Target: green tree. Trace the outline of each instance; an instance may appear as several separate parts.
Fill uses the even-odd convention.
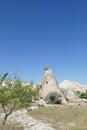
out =
[[[9,115],[11,115],[13,112],[18,110],[19,109],[25,108],[29,107],[31,103],[33,98],[37,98],[35,97],[39,94],[38,89],[39,88],[33,89],[33,83],[32,83],[29,85],[22,85],[22,82],[21,81],[17,79],[13,80],[5,80],[7,75],[8,75],[7,73],[1,78],[0,83],[0,103],[2,107],[5,114],[3,122],[3,129],[5,124],[6,124],[6,121]],[[5,85],[3,87],[3,80],[4,82]]]

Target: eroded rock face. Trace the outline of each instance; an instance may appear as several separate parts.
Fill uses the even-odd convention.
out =
[[[59,86],[62,90],[62,88],[67,89],[72,89],[74,91],[78,91],[85,92],[87,88],[87,86],[74,81],[64,80],[59,84]]]
[[[66,103],[66,101],[62,92],[61,89],[60,89],[57,81],[52,73],[52,71],[50,67],[47,67],[43,70],[45,70],[45,73],[41,82],[41,88],[40,93],[41,97],[44,97],[51,92],[58,92],[58,95],[59,93],[62,97],[63,104],[64,103]]]
[[[77,101],[78,100],[78,96],[79,96],[77,93],[77,92],[82,93],[82,92],[86,92],[87,88],[87,86],[74,81],[65,80],[63,81],[62,81],[59,85],[62,90],[63,91],[64,91],[66,96],[69,100],[73,100]]]

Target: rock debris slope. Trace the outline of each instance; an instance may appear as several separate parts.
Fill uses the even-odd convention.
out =
[[[87,88],[87,86],[74,81],[65,80],[63,81],[59,84],[60,89],[65,92],[66,92],[66,97],[69,99],[77,98],[76,92],[80,91],[78,92],[81,92],[79,93],[86,92]]]

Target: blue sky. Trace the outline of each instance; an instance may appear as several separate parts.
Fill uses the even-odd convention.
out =
[[[76,81],[85,84],[87,84],[87,0],[14,0],[16,1],[10,0],[1,0],[0,3],[0,72],[1,74],[7,72],[11,75],[15,74],[16,72],[19,76],[20,74],[21,79],[25,81],[29,81],[33,80],[35,83],[39,83],[41,81],[42,77],[44,74],[44,67],[47,66],[51,66],[52,69],[55,76],[59,83],[63,80],[67,79],[70,80]]]

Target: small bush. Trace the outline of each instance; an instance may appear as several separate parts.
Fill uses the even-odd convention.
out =
[[[46,103],[51,104],[61,104],[61,99],[60,98],[61,96],[56,92],[51,92],[53,93],[49,93],[45,98]]]
[[[80,98],[87,99],[87,93],[81,93],[79,97]]]

